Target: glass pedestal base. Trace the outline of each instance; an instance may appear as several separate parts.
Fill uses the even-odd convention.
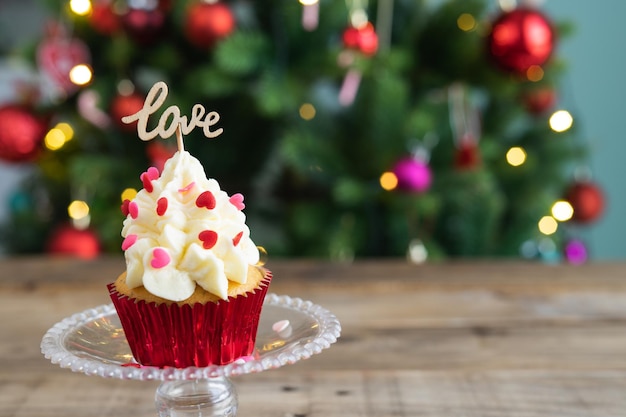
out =
[[[200,380],[180,380],[163,382],[156,391],[155,402],[159,417],[175,417],[207,416],[233,417],[237,415],[238,399],[234,386],[227,377],[217,377]]]
[[[56,324],[46,332],[41,343],[42,354],[53,363],[76,372],[108,378],[163,381],[156,391],[155,400],[160,417],[223,416],[235,416],[237,411],[237,393],[228,377],[273,369],[305,359],[320,352],[335,343],[341,332],[340,323],[331,312],[309,301],[282,295],[267,294],[260,320],[254,352],[249,356],[221,366],[178,368],[161,368],[139,365],[134,361],[114,307],[110,304],[86,310],[68,317]]]

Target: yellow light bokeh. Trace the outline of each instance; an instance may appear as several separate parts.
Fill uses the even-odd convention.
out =
[[[550,128],[554,131],[559,133],[567,130],[572,127],[573,122],[573,118],[569,112],[565,110],[559,110],[554,112],[550,118],[549,121]]]
[[[311,120],[315,117],[316,113],[316,109],[315,108],[312,104],[308,103],[303,103],[299,109],[299,113],[301,118],[305,120]]]
[[[544,76],[544,71],[540,66],[536,65],[532,65],[527,69],[526,74],[527,78],[529,81],[536,82],[542,80]]]
[[[70,70],[69,75],[71,82],[77,85],[82,86],[87,84],[91,81],[93,73],[91,69],[88,65],[84,64],[80,64],[75,66]]]
[[[464,31],[470,31],[476,28],[476,21],[474,17],[470,14],[468,13],[464,13],[459,16],[457,20],[457,24],[458,28]]]
[[[64,132],[58,128],[54,128],[49,130],[44,139],[44,144],[46,148],[53,151],[57,150],[63,147],[66,141]]]
[[[396,175],[392,172],[384,172],[381,176],[379,181],[382,188],[387,191],[391,191],[395,189],[397,187],[398,183],[398,179]]]
[[[557,220],[562,222],[570,220],[573,216],[574,210],[571,204],[567,201],[563,200],[559,200],[552,205],[551,212],[553,217]]]
[[[84,218],[88,216],[90,210],[88,205],[85,201],[79,200],[73,200],[68,207],[68,213],[70,218],[76,220]]]
[[[70,0],[69,5],[72,12],[77,15],[81,16],[85,16],[91,13],[92,9],[92,5],[90,0]]]
[[[506,159],[509,164],[516,167],[522,165],[526,160],[527,155],[524,149],[520,147],[511,147],[506,154]]]
[[[121,196],[121,200],[122,202],[126,200],[132,201],[136,196],[137,194],[137,190],[133,188],[127,188],[122,191]]]
[[[55,128],[58,129],[63,132],[65,138],[65,142],[72,140],[72,139],[74,135],[74,131],[71,125],[67,123],[63,122],[56,124]]]
[[[544,216],[539,220],[538,225],[539,230],[542,234],[547,235],[552,235],[557,231],[558,227],[558,223],[554,217],[550,216]]]
[[[299,0],[300,3],[305,6],[310,6],[315,4],[318,3],[319,0]]]

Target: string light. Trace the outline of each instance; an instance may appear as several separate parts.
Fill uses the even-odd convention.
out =
[[[571,204],[567,201],[563,200],[559,200],[554,203],[551,209],[552,216],[557,220],[562,222],[570,220],[573,216],[574,210]]]
[[[71,82],[77,85],[82,86],[87,84],[91,81],[92,77],[92,70],[88,65],[84,64],[80,64],[75,66],[70,70],[69,75]]]
[[[74,131],[70,125],[66,123],[58,123],[54,128],[50,129],[44,138],[44,145],[50,150],[55,151],[63,147],[65,143],[72,139],[74,135]]]
[[[70,218],[74,220],[79,220],[84,218],[88,216],[90,209],[88,205],[85,201],[79,200],[74,200],[69,204],[68,209],[68,213]]]
[[[539,230],[542,234],[547,235],[551,235],[556,232],[558,228],[558,224],[555,218],[551,216],[544,216],[539,220],[538,225]]]
[[[523,148],[519,147],[513,147],[508,150],[506,155],[506,159],[509,164],[516,167],[521,165],[525,162],[527,154]]]
[[[472,30],[476,28],[476,21],[474,17],[470,14],[468,13],[464,13],[459,16],[457,20],[457,24],[458,28],[462,30],[467,32]]]
[[[75,14],[81,16],[86,16],[92,12],[92,5],[90,0],[70,0],[69,6],[71,11]]]
[[[398,183],[398,179],[396,175],[392,172],[384,172],[381,176],[379,181],[382,188],[387,191],[391,191],[395,189],[397,187]]]
[[[569,112],[565,110],[559,110],[554,112],[550,118],[549,121],[550,128],[554,131],[559,133],[563,132],[567,130],[572,126],[573,122],[573,118]]]
[[[527,69],[526,73],[527,79],[532,82],[537,82],[543,79],[544,75],[544,71],[540,66],[536,65],[532,65]]]
[[[315,117],[316,113],[316,109],[315,108],[312,104],[308,103],[303,103],[299,109],[299,113],[301,118],[305,120],[311,120]]]

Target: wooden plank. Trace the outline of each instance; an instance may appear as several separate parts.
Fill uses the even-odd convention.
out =
[[[624,417],[626,410],[626,371],[594,371],[590,372],[562,371],[453,371],[439,372],[417,371],[331,371],[294,372],[287,368],[237,377],[234,381],[239,397],[239,417],[270,417],[281,416],[304,417],[353,417],[421,416],[428,417],[454,416],[473,417],[543,417],[547,416],[578,417]],[[151,417],[155,415],[153,399],[157,383],[147,382],[110,380],[62,372],[40,378],[18,376],[3,383],[0,390],[0,415],[8,417],[31,417],[35,416],[58,417]]]

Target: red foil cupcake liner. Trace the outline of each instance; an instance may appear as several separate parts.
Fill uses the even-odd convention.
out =
[[[133,356],[138,363],[147,366],[186,368],[190,366],[201,367],[226,364],[253,353],[261,310],[272,276],[271,272],[267,271],[256,291],[214,303],[187,305],[148,303],[120,294],[112,283],[108,285],[110,296],[118,314]]]

